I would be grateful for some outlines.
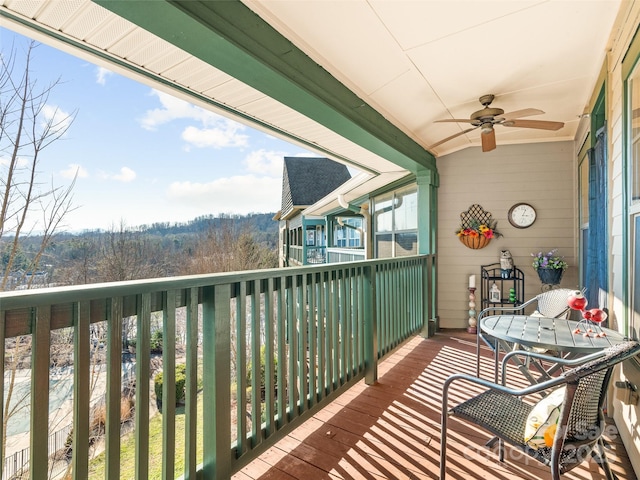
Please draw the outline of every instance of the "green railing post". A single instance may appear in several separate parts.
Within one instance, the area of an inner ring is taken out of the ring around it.
[[[90,304],[87,300],[75,304],[74,339],[74,356],[75,360],[74,371],[73,443],[72,460],[73,478],[78,480],[88,478],[89,450],[89,419],[90,399]]]
[[[198,289],[193,287],[188,290],[186,305],[186,369],[187,375],[185,388],[186,392],[185,415],[186,413],[185,426],[185,463],[184,480],[195,480],[197,475],[196,462],[196,454],[198,446],[197,437],[197,392],[198,360]]]
[[[288,421],[287,410],[287,402],[286,393],[289,389],[288,374],[288,366],[286,360],[286,349],[287,351],[286,339],[288,334],[287,325],[286,285],[287,281],[286,276],[280,277],[277,285],[278,287],[276,299],[276,307],[277,311],[276,318],[277,346],[278,355],[277,376],[278,396],[276,412],[278,420],[277,425],[278,428],[283,428]]]
[[[364,307],[364,316],[365,326],[364,331],[365,379],[366,384],[371,385],[375,383],[378,377],[377,368],[378,347],[377,336],[376,287],[376,267],[371,265],[365,267],[363,271],[364,275],[363,289]]]
[[[5,329],[6,325],[5,312],[0,310],[0,345],[6,345],[5,340]],[[4,471],[4,463],[5,453],[4,442],[0,442],[0,477]],[[4,382],[1,382],[0,387],[0,412],[4,412],[5,405],[4,404]],[[5,364],[5,354],[0,356],[0,371],[5,372],[6,365]],[[4,438],[4,422],[0,422],[0,438]]]
[[[203,399],[205,407],[203,413],[204,449],[203,479],[227,479],[231,477],[231,439],[230,428],[231,424],[230,377],[230,303],[231,289],[228,283],[212,287],[204,287],[203,292],[203,386],[204,390]]]
[[[429,338],[429,321],[431,317],[431,313],[430,309],[431,303],[429,300],[430,296],[430,280],[431,272],[429,267],[431,263],[426,259],[422,259],[423,265],[422,264],[421,287],[422,296],[421,307],[421,320],[422,326],[420,331],[420,335],[425,338]]]
[[[264,315],[265,327],[264,331],[265,339],[265,412],[266,419],[265,426],[265,435],[268,437],[275,432],[274,418],[275,416],[275,393],[274,376],[275,374],[274,361],[274,289],[275,279],[269,277],[264,284]]]
[[[252,436],[251,449],[257,446],[263,441],[262,428],[262,416],[261,393],[262,384],[261,365],[261,343],[260,320],[260,287],[258,282],[253,281],[248,284],[251,286],[250,293],[251,357],[252,372],[251,383],[251,411],[252,417],[251,438]],[[264,369],[266,375],[268,370],[265,364]],[[266,359],[266,350],[265,352],[265,361]]]
[[[137,452],[135,468],[137,479],[149,478],[149,410],[150,388],[148,381],[136,381],[136,404],[135,417],[136,433],[136,448]],[[151,295],[147,293],[138,296],[137,301],[136,336],[136,379],[148,379],[150,375],[150,368],[149,364],[150,350]]]
[[[173,478],[175,474],[175,438],[176,384],[175,371],[176,367],[175,354],[176,332],[176,318],[175,314],[176,304],[176,293],[173,289],[164,293],[163,318],[163,377],[162,390],[163,400],[162,404],[163,426],[163,462],[162,466],[163,478]]]
[[[122,374],[122,337],[123,315],[123,298],[118,296],[111,299],[111,306],[107,337],[107,387],[106,406],[107,412],[105,430],[106,437],[105,446],[106,451],[105,478],[110,479],[120,478],[121,418],[120,416],[121,408]]]
[[[246,432],[247,432],[247,417],[245,408],[247,404],[247,349],[246,341],[247,337],[246,328],[246,303],[247,287],[246,282],[240,281],[236,288],[235,309],[236,313],[235,336],[236,347],[235,348],[236,356],[235,360],[236,366],[236,402],[241,408],[236,409],[236,456],[242,456],[248,449]]]
[[[32,348],[31,355],[32,359],[31,386],[31,422],[30,426],[32,434],[30,444],[30,478],[34,480],[43,480],[48,479],[48,431],[49,409],[49,376],[50,354],[50,332],[51,314],[50,307],[44,306],[36,308],[32,331]]]

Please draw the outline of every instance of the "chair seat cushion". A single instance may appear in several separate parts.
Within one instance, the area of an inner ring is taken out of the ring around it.
[[[563,387],[555,390],[538,402],[533,408],[528,416],[525,427],[524,441],[532,448],[537,450],[542,447],[551,447],[553,443],[561,408],[565,397],[565,388]]]

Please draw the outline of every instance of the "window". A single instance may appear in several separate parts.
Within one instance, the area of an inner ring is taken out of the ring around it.
[[[640,322],[640,282],[637,278],[640,273],[640,255],[637,249],[635,247],[632,251],[631,265],[632,263],[632,279],[631,304],[630,335],[633,338],[639,338]],[[633,219],[632,245],[636,245],[640,244],[640,215],[636,215]]]
[[[374,199],[373,217],[374,229],[376,258],[408,256],[417,254],[417,245],[418,237],[417,233],[418,219],[417,186],[412,186],[388,194],[382,195]]]
[[[632,204],[640,204],[640,67],[636,66],[633,70],[628,80],[628,86],[630,110],[629,114],[631,149],[630,180],[630,191]]]
[[[579,170],[579,195],[580,199],[579,202],[580,207],[579,214],[579,222],[581,228],[588,228],[589,216],[589,160],[585,150],[579,158],[580,165]]]
[[[334,222],[333,237],[333,246],[341,248],[362,248],[363,244],[363,221],[362,217],[336,217]]]

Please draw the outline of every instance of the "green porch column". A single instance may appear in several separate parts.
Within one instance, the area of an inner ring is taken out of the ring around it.
[[[428,169],[420,168],[416,176],[418,192],[418,253],[431,255],[431,259],[423,271],[423,327],[420,334],[426,338],[429,333],[429,321],[434,321],[437,328],[436,265],[437,213],[437,190],[439,186],[439,177],[437,171]]]

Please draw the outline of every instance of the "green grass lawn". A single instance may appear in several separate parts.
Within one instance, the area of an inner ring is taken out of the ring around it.
[[[158,413],[150,419],[149,432],[149,479],[162,479],[162,415]],[[135,431],[122,437],[121,442],[120,479],[135,479]],[[184,407],[180,407],[176,409],[175,423],[176,436],[175,451],[175,479],[183,474],[185,462],[184,454],[185,446],[185,422]],[[103,452],[90,462],[89,478],[105,478],[105,454]],[[202,431],[202,422],[198,422],[197,430],[198,446],[197,444],[196,462],[200,464],[203,460]],[[202,395],[198,395],[197,406],[198,418],[202,419]]]

